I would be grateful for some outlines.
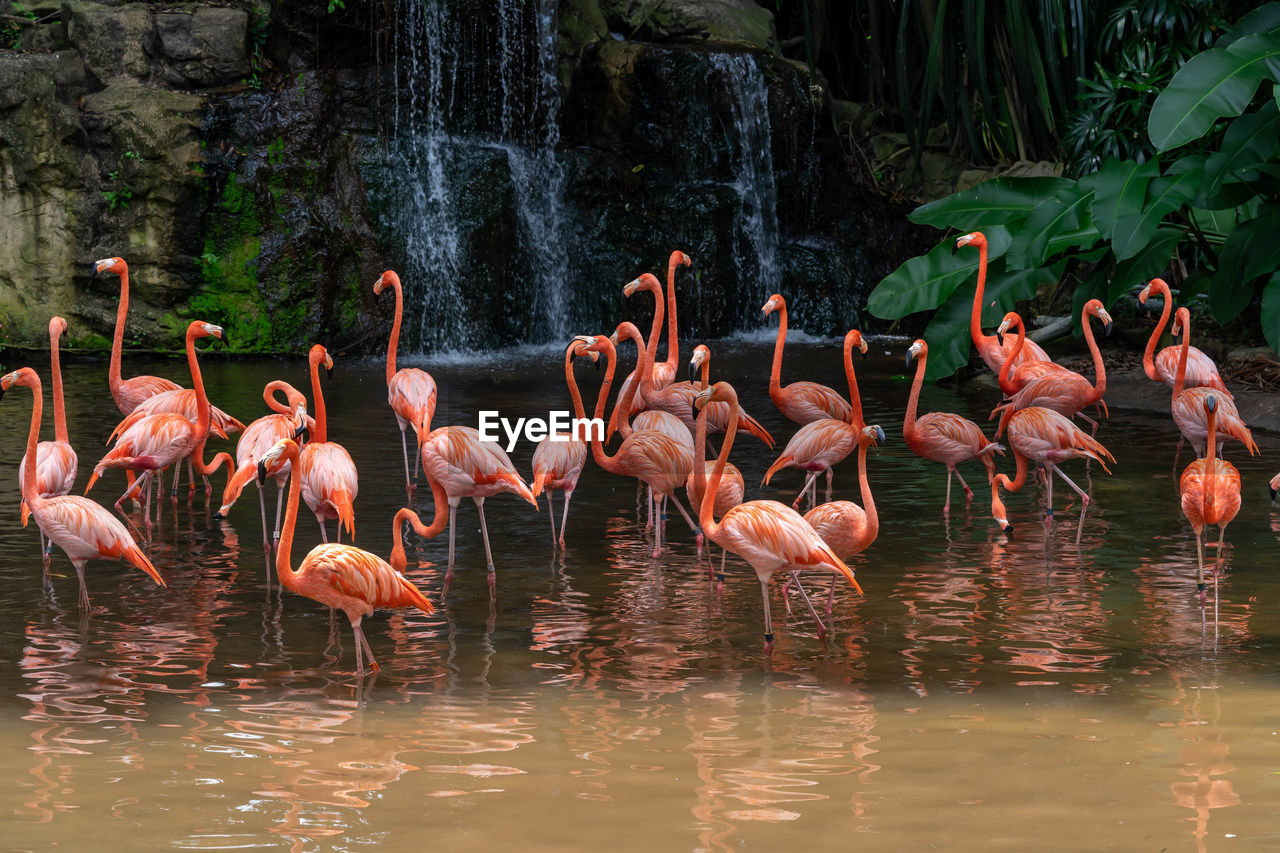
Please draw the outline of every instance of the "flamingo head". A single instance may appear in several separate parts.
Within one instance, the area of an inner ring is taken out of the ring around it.
[[[400,280],[397,273],[391,270],[385,270],[375,283],[373,288],[375,295],[380,295],[383,290],[389,287],[398,289],[400,285]]]
[[[785,309],[785,299],[779,294],[773,294],[768,299],[761,309],[764,315],[767,316],[776,310]]]
[[[1154,278],[1143,288],[1138,297],[1140,304],[1145,304],[1148,298],[1154,294],[1169,295],[1169,289],[1167,284],[1162,278]]]
[[[696,383],[698,380],[698,373],[703,364],[707,362],[710,356],[709,349],[704,345],[699,344],[695,349],[689,364],[689,372],[690,382]]]
[[[1171,329],[1171,333],[1174,337],[1178,337],[1184,334],[1189,326],[1190,318],[1190,311],[1184,306],[1177,309]]]
[[[1215,395],[1210,394],[1205,397],[1204,405],[1205,411],[1210,414],[1216,412],[1217,402]]]
[[[1104,333],[1109,336],[1112,330],[1112,318],[1103,306],[1100,300],[1095,298],[1088,301],[1085,305],[1083,310],[1086,316],[1094,316],[1104,323]]]
[[[257,466],[257,476],[259,484],[265,484],[267,478],[278,472],[288,462],[298,458],[298,446],[291,438],[283,438],[278,441],[260,457]]]
[[[693,405],[695,412],[701,412],[710,402],[725,402],[733,405],[737,405],[737,397],[735,389],[727,382],[722,381],[714,384],[709,387],[698,392],[693,399]]]
[[[868,345],[864,339],[860,331],[855,328],[846,333],[845,342],[846,349],[856,347],[861,354],[864,361],[868,356]]]
[[[1013,526],[1008,519],[1006,509],[1000,497],[1000,487],[1009,488],[1012,484],[1006,474],[998,474],[992,482],[992,515],[994,519],[1006,535],[1013,536]]]
[[[906,365],[908,368],[916,357],[923,357],[927,356],[928,348],[927,344],[923,339],[918,339],[912,343],[907,351],[906,356]]]
[[[597,359],[599,353],[604,353],[607,355],[615,351],[615,346],[611,338],[597,335],[598,336],[579,336],[574,340],[582,342],[585,348],[585,352],[589,354],[593,353],[597,354]]]
[[[1003,338],[1004,334],[1012,327],[1021,327],[1021,318],[1017,313],[1011,311],[1006,314],[997,328],[996,335],[998,343],[1003,347],[1004,343]]]
[[[960,248],[967,245],[974,245],[980,248],[986,247],[987,243],[985,235],[981,232],[972,232],[958,238],[953,249],[953,253]]]
[[[1278,474],[1270,480],[1269,485],[1270,497],[1274,502],[1280,493],[1280,474]]]
[[[68,325],[65,319],[59,316],[53,316],[49,322],[49,332],[51,340],[55,342],[68,331]]]
[[[645,273],[624,286],[623,293],[625,297],[630,297],[639,290],[644,290],[651,291],[660,296],[662,291],[661,284],[655,276],[650,273]]]
[[[91,267],[90,281],[99,274],[106,272],[114,272],[118,274],[127,271],[127,265],[123,259],[119,257],[112,257],[94,261]]]
[[[323,366],[326,370],[328,377],[332,379],[333,364],[333,360],[324,346],[317,344],[311,348],[309,355],[309,362],[316,367]]]
[[[189,324],[187,331],[188,338],[196,339],[204,337],[214,337],[229,345],[228,337],[223,327],[212,324],[202,321],[194,321]]]
[[[881,426],[877,425],[865,425],[859,433],[859,444],[874,447],[879,443],[886,441],[885,433]]]
[[[576,336],[569,344],[566,349],[567,357],[571,360],[577,357],[588,357],[595,366],[599,369],[599,352],[587,349],[594,340],[591,336]]]
[[[685,266],[687,267],[691,265],[691,257],[679,249],[672,252],[671,259],[676,265]]]

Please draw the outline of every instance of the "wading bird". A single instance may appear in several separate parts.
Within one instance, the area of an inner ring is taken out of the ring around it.
[[[395,293],[395,310],[392,330],[388,345],[386,364],[386,378],[389,403],[396,417],[402,436],[407,493],[411,501],[415,490],[422,441],[429,432],[437,401],[437,389],[434,379],[426,371],[416,368],[396,369],[396,353],[403,315],[403,297],[401,283],[397,273],[387,269],[374,285],[375,296],[390,286]],[[413,474],[410,478],[406,433],[406,427],[412,427],[416,437],[416,450]]]
[[[322,363],[331,377],[333,366],[333,359],[322,345],[316,344],[309,351],[309,368],[316,413],[311,438],[300,452],[298,470],[303,499],[314,514],[320,527],[323,542],[328,543],[325,520],[337,519],[336,541],[340,542],[341,530],[345,524],[354,542],[354,504],[358,491],[358,472],[350,455],[342,445],[327,439],[327,413],[318,371]]]
[[[1144,372],[1153,381],[1163,382],[1172,387],[1175,383],[1181,346],[1168,346],[1156,353],[1156,347],[1173,310],[1173,302],[1170,288],[1164,280],[1155,277],[1139,294],[1139,302],[1144,305],[1150,296],[1159,295],[1163,301],[1161,315],[1145,347],[1143,361]],[[1219,396],[1234,397],[1225,385],[1212,358],[1196,347],[1189,347],[1184,383],[1185,387],[1210,387],[1219,391]]]
[[[777,310],[779,314],[779,325],[776,338],[769,384],[769,396],[779,411],[795,423],[803,425],[826,418],[851,422],[852,408],[833,388],[817,383],[805,381],[795,382],[783,387],[780,382],[781,365],[788,327],[788,314],[785,300],[780,294],[773,294],[762,307],[765,317]]]
[[[1217,608],[1217,576],[1222,557],[1225,528],[1235,517],[1241,506],[1241,479],[1238,470],[1229,462],[1215,457],[1215,424],[1218,401],[1213,388],[1202,401],[1208,427],[1206,431],[1206,457],[1192,461],[1184,471],[1180,479],[1181,507],[1196,535],[1198,564],[1197,583],[1201,604],[1205,604],[1204,562],[1202,533],[1205,526],[1216,524],[1220,528],[1214,569],[1215,591],[1215,620]]]
[[[644,355],[649,354],[650,377],[654,388],[661,388],[675,380],[675,369],[667,373],[665,364],[656,365],[656,353],[661,333],[664,314],[664,305],[661,284],[653,274],[645,273],[624,286],[623,293],[627,299],[641,290],[653,293],[655,300],[655,308],[650,334],[647,341],[637,333],[637,345],[641,353],[637,363],[637,368],[625,377],[619,389],[618,400],[610,417],[606,434],[606,441],[610,439],[618,427],[618,421],[621,413],[630,418],[644,410],[643,396],[633,392],[638,386],[636,380],[640,375],[640,365],[644,360]],[[618,408],[624,399],[632,401],[624,413]]]
[[[122,258],[114,257],[95,261],[90,274],[91,282],[99,273],[114,272],[119,276],[121,286],[108,377],[111,394],[122,414],[127,416],[144,400],[162,391],[181,390],[180,386],[169,380],[154,376],[144,375],[125,380],[121,376],[121,360],[129,298],[129,272],[127,264]]]
[[[989,483],[994,475],[994,454],[1003,452],[1004,448],[997,443],[988,441],[980,427],[970,420],[956,414],[944,412],[931,412],[917,417],[918,403],[927,363],[928,347],[924,340],[917,339],[908,350],[905,363],[909,369],[913,359],[918,359],[903,426],[903,435],[907,445],[916,455],[945,465],[947,470],[947,491],[943,509],[944,515],[949,515],[952,474],[959,480],[965,493],[967,505],[974,495],[957,468],[959,464],[977,459],[985,466]]]
[[[332,608],[340,609],[347,615],[354,633],[357,656],[357,678],[364,675],[363,656],[368,655],[371,670],[376,672],[379,668],[361,625],[363,618],[373,613],[376,608],[412,607],[430,615],[434,608],[422,592],[380,557],[353,546],[327,543],[316,546],[304,558],[296,571],[291,568],[291,547],[296,524],[301,486],[299,477],[293,477],[290,484],[283,530],[276,556],[277,576],[282,586]],[[259,481],[263,482],[286,462],[293,463],[294,470],[301,468],[299,448],[295,442],[286,438],[277,442],[258,463]]]
[[[1019,314],[1011,311],[1006,314],[997,330],[996,336],[1002,345],[1006,334],[1012,329],[1016,329],[1016,338],[1009,357],[1004,362],[999,371],[997,378],[999,386],[1006,396],[1011,396],[1016,393],[1029,382],[1051,373],[1061,373],[1068,369],[1052,361],[1044,360],[1020,361],[1018,357],[1025,342],[1025,325]],[[1013,369],[1015,363],[1017,368]]]
[[[696,393],[709,385],[710,350],[704,345],[698,345],[695,349],[689,367],[690,380],[673,383],[661,389],[646,388],[642,383],[641,390],[648,410],[666,412],[678,418],[692,434],[696,427],[696,420],[693,416],[692,401]],[[771,449],[774,445],[774,441],[768,431],[740,407],[739,422],[742,430],[760,439]],[[728,422],[728,407],[716,402],[708,408],[708,434],[722,434]],[[701,381],[696,377],[701,369]]]
[[[60,336],[68,330],[65,318],[54,316],[49,323],[53,403],[54,409],[55,441],[39,441],[36,457],[36,476],[37,490],[43,498],[61,497],[69,494],[73,488],[78,466],[78,456],[69,441],[66,419],[60,362]],[[52,542],[46,543],[44,533],[39,531],[41,550],[45,563],[49,562]],[[20,503],[21,526],[27,526],[29,510],[24,498]],[[29,459],[25,454],[19,466],[19,485],[23,484]]]
[[[1208,386],[1184,387],[1190,344],[1190,311],[1185,307],[1179,307],[1175,313],[1174,334],[1182,333],[1182,341],[1173,389],[1171,413],[1184,438],[1191,444],[1197,456],[1203,456],[1206,447],[1208,420],[1205,409],[1205,399],[1218,390]],[[1215,422],[1219,441],[1233,438],[1242,442],[1252,455],[1260,451],[1250,432],[1240,416],[1234,402],[1228,397],[1222,397],[1219,392],[1215,410]]]
[[[984,335],[981,329],[982,304],[987,274],[988,258],[988,245],[986,237],[982,232],[973,232],[957,238],[955,250],[968,245],[976,246],[979,251],[979,258],[976,288],[970,321],[970,329],[972,341],[982,359],[993,372],[998,372],[1011,351],[1013,341],[1001,341],[996,336]],[[1022,362],[1030,360],[1050,360],[1044,350],[1032,341],[1027,341],[1023,352],[1015,362],[1015,368]]]
[[[80,496],[43,497],[38,490],[36,470],[34,466],[25,469],[21,487],[24,499],[38,527],[46,537],[65,552],[76,570],[80,585],[80,605],[85,615],[89,613],[90,603],[84,577],[85,564],[91,559],[121,559],[139,568],[161,586],[165,586],[163,579],[120,521],[95,502]],[[26,456],[36,458],[42,414],[42,388],[37,374],[31,368],[22,368],[0,378],[0,395],[17,384],[31,389],[33,396],[32,418],[27,442]]]
[[[560,435],[558,441],[549,435],[540,440],[534,452],[532,463],[533,476],[531,492],[536,500],[545,488],[547,492],[552,537],[553,553],[558,543],[562,550],[565,546],[565,529],[570,500],[586,461],[588,448],[585,441],[571,433],[567,435]],[[598,361],[599,353],[587,352],[584,345],[575,341],[565,351],[565,371],[567,376],[572,372],[574,355],[588,355],[593,362]],[[563,492],[564,502],[562,517],[557,538],[553,497],[552,492],[557,490]]]

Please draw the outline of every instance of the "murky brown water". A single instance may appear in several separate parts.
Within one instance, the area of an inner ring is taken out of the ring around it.
[[[833,641],[824,650],[806,616],[779,617],[773,660],[761,656],[760,597],[753,573],[733,560],[722,598],[695,567],[691,536],[672,523],[672,549],[651,562],[637,517],[634,485],[589,465],[573,502],[567,556],[552,558],[546,517],[510,497],[488,501],[498,567],[498,604],[489,608],[475,509],[460,511],[459,574],[437,614],[380,614],[365,624],[384,671],[356,686],[350,629],[313,602],[266,584],[255,495],[250,489],[226,522],[213,521],[200,500],[167,513],[148,551],[171,585],[160,591],[138,572],[99,562],[88,571],[94,610],[86,626],[78,620],[74,572],[59,551],[43,584],[35,531],[18,527],[16,486],[0,519],[0,750],[6,849],[214,848],[383,849],[605,846],[615,849],[1214,849],[1280,846],[1280,619],[1276,614],[1279,517],[1265,493],[1280,442],[1259,435],[1267,463],[1231,455],[1245,478],[1246,504],[1230,529],[1217,644],[1194,595],[1195,540],[1179,512],[1171,466],[1176,433],[1168,418],[1124,412],[1118,399],[1099,436],[1120,459],[1111,478],[1095,470],[1083,546],[1073,546],[1077,506],[1066,509],[1046,542],[1034,485],[1008,502],[1019,537],[1008,541],[991,522],[983,498],[943,523],[943,469],[913,457],[901,440],[903,345],[878,345],[860,371],[867,419],[884,425],[891,440],[869,463],[882,521],[880,541],[854,563],[869,597],[837,591]],[[332,438],[347,446],[361,471],[357,543],[385,556],[390,550],[389,520],[402,501],[400,436],[385,401],[381,364],[340,361],[328,394]],[[427,362],[443,391],[436,423],[474,424],[478,407],[526,415],[566,406],[557,347],[472,364]],[[81,456],[81,488],[114,421],[104,361],[67,368],[71,437]],[[307,386],[303,361],[231,364],[208,358],[206,378],[213,399],[246,421],[264,413],[259,390],[272,377]],[[720,343],[713,372],[736,383],[747,407],[783,441],[791,434],[764,394],[769,352],[760,344]],[[14,484],[30,413],[28,397],[15,391],[0,402],[0,482]],[[789,348],[785,378],[818,378],[841,387],[838,346]],[[924,404],[984,418],[992,394],[975,387],[926,390]],[[771,459],[761,444],[744,436],[734,459],[754,483]],[[126,375],[153,371],[185,382],[181,363],[127,360]],[[836,472],[836,496],[858,498],[852,461]],[[418,544],[410,560],[445,561],[446,539]],[[801,477],[790,471],[762,496],[790,497]],[[438,602],[441,565],[414,574]],[[297,548],[319,541],[313,519],[302,513]],[[92,495],[108,504],[124,486],[113,474]],[[526,471],[533,448],[522,444],[512,456]],[[580,381],[594,390],[598,375],[583,367]]]

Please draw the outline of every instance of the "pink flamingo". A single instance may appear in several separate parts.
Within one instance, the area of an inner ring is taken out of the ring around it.
[[[1156,348],[1173,308],[1170,288],[1164,280],[1155,277],[1140,293],[1139,302],[1143,305],[1152,294],[1162,296],[1163,306],[1160,318],[1144,350],[1143,364],[1146,375],[1154,381],[1161,381],[1172,387],[1175,383],[1180,346],[1166,346],[1156,355]],[[1196,347],[1189,347],[1184,383],[1186,387],[1212,387],[1233,400],[1233,395],[1226,387],[1212,358]]]
[[[137,567],[163,587],[165,583],[150,561],[137,545],[123,524],[97,503],[79,496],[44,497],[38,489],[36,466],[29,466],[23,470],[21,489],[25,502],[43,535],[65,552],[76,570],[80,585],[80,605],[85,614],[89,613],[90,603],[84,579],[84,568],[89,559],[121,559]],[[0,395],[15,385],[31,388],[33,395],[33,409],[25,456],[38,459],[38,441],[42,416],[42,389],[38,375],[31,368],[22,368],[0,378]]]
[[[1013,349],[999,371],[997,379],[1002,391],[1008,396],[1015,394],[1029,382],[1051,373],[1061,373],[1068,370],[1055,362],[1046,360],[1020,361],[1019,356],[1025,341],[1025,325],[1017,312],[1007,312],[997,330],[996,337],[1003,345],[1003,337],[1011,328],[1016,329],[1016,337]],[[1012,369],[1015,363],[1018,368]]]
[[[945,515],[949,515],[952,474],[959,479],[966,496],[966,504],[972,500],[973,494],[957,468],[959,464],[977,459],[986,467],[989,483],[994,475],[994,453],[1003,453],[1004,448],[997,443],[988,441],[980,427],[970,420],[949,412],[930,412],[917,418],[918,401],[923,382],[928,354],[927,342],[917,339],[907,351],[906,362],[908,369],[913,358],[919,359],[908,402],[903,428],[904,438],[908,446],[916,455],[945,465],[947,470],[947,493],[943,510]]]
[[[108,441],[112,440],[146,415],[168,412],[181,415],[194,422],[198,417],[198,403],[194,389],[177,389],[158,392],[139,403],[130,414],[126,415],[114,429]],[[215,406],[210,405],[210,431],[219,438],[226,439],[231,435],[243,431],[245,426],[242,422]]]
[[[666,412],[678,418],[692,434],[696,426],[696,420],[692,415],[692,401],[697,392],[709,385],[710,350],[704,345],[698,345],[689,366],[690,380],[672,383],[661,389],[646,388],[642,383],[640,390],[648,409]],[[760,439],[771,449],[774,445],[774,440],[768,431],[742,409],[739,413],[740,427],[746,432]],[[710,406],[708,417],[708,434],[722,434],[728,422],[728,407],[718,402]],[[701,382],[696,378],[701,369]]]
[[[536,499],[498,443],[481,441],[479,432],[471,427],[449,426],[435,429],[424,438],[421,451],[423,468],[435,494],[436,486],[443,488],[449,507],[449,561],[441,595],[447,595],[455,570],[456,511],[463,498],[472,498],[479,512],[487,562],[487,581],[491,601],[496,597],[496,573],[488,536],[484,510],[484,499],[506,492],[517,494],[538,509]]]
[[[1269,490],[1272,501],[1276,500],[1278,494],[1280,494],[1280,472],[1269,481]]]
[[[59,337],[68,330],[65,318],[54,316],[49,323],[55,432],[55,440],[38,442],[36,458],[36,476],[37,490],[43,498],[61,497],[69,494],[73,487],[78,465],[78,457],[70,442],[67,428],[60,365]],[[46,543],[44,533],[40,531],[41,552],[45,563],[49,563],[52,541]],[[27,526],[30,511],[24,499],[20,503],[21,526]],[[28,458],[25,454],[20,462],[19,483],[24,482]]]
[[[691,266],[691,258],[681,250],[673,250],[669,256],[666,292],[666,309],[668,350],[665,362],[654,364],[655,378],[669,383],[674,381],[680,366],[678,336],[677,303],[675,292],[675,280],[677,268],[681,266],[687,267]]]
[[[852,349],[856,346],[864,355],[868,347],[858,330],[851,330],[846,334],[843,346],[843,356],[850,397],[853,402],[847,417],[842,419],[827,418],[811,421],[800,428],[788,443],[782,454],[774,461],[765,474],[763,483],[768,484],[773,474],[784,468],[795,468],[810,473],[793,503],[796,508],[820,473],[826,472],[828,497],[831,489],[832,467],[845,459],[857,445],[858,435],[863,426],[861,403],[852,362]]]
[[[565,528],[570,500],[586,461],[587,453],[587,443],[572,434],[559,436],[557,441],[550,435],[541,439],[536,448],[532,459],[533,477],[531,492],[536,500],[545,488],[547,492],[552,536],[553,552],[556,548],[557,540],[552,490],[563,491],[564,504],[558,540],[561,550],[565,547]],[[588,353],[580,342],[574,341],[566,351],[565,360],[566,376],[573,371],[572,362],[575,355],[588,355],[593,362],[599,359],[598,353]]]
[[[1035,406],[1051,409],[1066,417],[1078,416],[1092,425],[1092,434],[1096,434],[1097,422],[1083,414],[1083,409],[1097,403],[1105,413],[1106,407],[1102,399],[1106,390],[1106,378],[1104,362],[1095,340],[1089,319],[1092,315],[1103,322],[1105,333],[1110,335],[1112,320],[1098,299],[1090,299],[1084,306],[1081,320],[1085,339],[1093,358],[1096,379],[1094,385],[1077,372],[1067,370],[1053,371],[1030,381],[992,413],[1004,411],[995,437],[1001,436],[1011,414],[1019,409]]]
[[[995,336],[984,335],[981,330],[982,304],[987,274],[988,258],[988,244],[985,235],[980,232],[973,232],[957,238],[955,250],[967,245],[975,245],[979,250],[979,262],[975,295],[971,315],[970,328],[973,344],[988,367],[994,372],[998,372],[1011,351],[1013,341],[1001,341]],[[1023,352],[1015,361],[1014,367],[1028,360],[1050,360],[1044,350],[1032,341],[1027,341]]]
[[[186,458],[202,447],[208,434],[211,414],[196,356],[195,341],[199,338],[213,336],[225,341],[225,333],[221,327],[199,321],[189,323],[186,335],[186,348],[189,367],[198,404],[198,420],[194,423],[182,415],[164,412],[144,417],[119,436],[114,447],[98,462],[85,490],[86,495],[106,469],[121,468],[143,474],[116,500],[115,509],[122,511],[122,502],[146,485],[146,503],[145,524],[150,528],[150,505],[151,481],[157,472]]]
[[[91,269],[90,280],[103,272],[113,272],[119,275],[121,287],[109,369],[109,385],[112,396],[123,415],[128,415],[143,401],[154,394],[170,390],[181,390],[180,386],[169,380],[154,376],[144,375],[125,380],[121,376],[121,359],[129,296],[129,273],[127,263],[119,256],[95,261]]]
[[[777,408],[790,420],[801,425],[828,418],[849,422],[852,415],[852,407],[834,389],[821,384],[807,381],[795,382],[783,387],[780,382],[782,357],[788,328],[788,317],[786,303],[781,295],[773,293],[762,307],[765,317],[778,310],[780,320],[776,339],[769,385],[769,396]]]
[[[1175,315],[1174,334],[1180,329],[1183,337],[1173,390],[1171,409],[1173,419],[1184,437],[1193,447],[1198,457],[1203,456],[1207,438],[1208,421],[1205,410],[1206,397],[1216,392],[1220,398],[1216,403],[1215,420],[1219,441],[1233,438],[1242,442],[1252,455],[1260,451],[1231,398],[1222,396],[1220,390],[1210,386],[1184,387],[1190,344],[1190,312],[1186,307],[1179,307]]]
[[[677,491],[686,481],[692,466],[692,456],[688,448],[669,436],[656,430],[637,430],[627,435],[615,454],[608,456],[597,436],[589,440],[596,463],[611,473],[638,478],[651,488],[654,502],[670,496],[691,527],[697,528],[679,501]],[[603,352],[607,360],[606,374],[597,399],[594,417],[601,418],[616,368],[617,357],[615,347],[609,338],[601,336],[581,336],[574,339],[583,343],[588,351]],[[577,418],[585,418],[582,401],[572,372],[567,377]],[[655,524],[653,557],[660,555],[663,526],[659,518]],[[620,426],[624,431],[630,428],[624,415]]]
[[[1198,589],[1202,606],[1205,602],[1204,564],[1202,532],[1206,525],[1217,524],[1220,532],[1214,569],[1215,591],[1215,621],[1217,616],[1217,598],[1216,589],[1218,569],[1222,559],[1225,528],[1235,517],[1241,507],[1241,479],[1238,470],[1230,463],[1215,457],[1217,389],[1210,388],[1203,402],[1207,424],[1205,457],[1190,462],[1180,478],[1181,508],[1194,530],[1197,539]]]
[[[1012,534],[1005,507],[999,496],[1001,485],[1010,492],[1019,490],[1025,484],[1028,459],[1045,468],[1048,496],[1045,525],[1051,524],[1053,517],[1052,474],[1056,474],[1081,496],[1082,506],[1077,535],[1079,545],[1084,520],[1091,498],[1058,468],[1058,464],[1074,458],[1094,459],[1110,474],[1105,462],[1115,458],[1098,442],[1057,412],[1042,407],[1030,407],[1014,412],[1008,423],[1009,444],[1016,461],[1016,478],[1011,481],[1003,472],[992,479],[992,515],[1006,534]]]
[[[655,388],[663,387],[673,381],[675,376],[674,369],[667,373],[665,364],[656,365],[656,354],[662,328],[664,309],[661,284],[653,274],[645,273],[624,286],[623,293],[628,298],[641,289],[653,293],[655,298],[655,310],[648,342],[637,333],[639,349],[648,354],[652,381]],[[619,389],[618,400],[628,399],[633,401],[625,413],[629,418],[644,410],[643,397],[632,393],[640,368],[640,358],[636,369],[627,375]],[[616,404],[614,411],[611,415],[606,434],[607,441],[617,429],[619,410]]]
[[[374,292],[377,296],[387,287],[393,288],[395,296],[395,314],[387,352],[386,375],[388,398],[401,432],[406,478],[406,488],[411,500],[414,493],[422,441],[430,429],[437,402],[437,389],[433,378],[427,372],[417,368],[396,369],[396,353],[403,313],[403,299],[401,283],[397,273],[387,269],[374,285]],[[406,434],[406,428],[410,425],[415,432],[418,452],[415,456],[414,473],[410,479]]]
[[[331,608],[340,609],[347,615],[354,633],[357,656],[357,678],[364,675],[363,655],[368,654],[371,670],[377,672],[379,667],[361,627],[362,619],[378,608],[412,607],[430,615],[434,608],[422,592],[380,557],[353,546],[327,543],[316,546],[304,558],[296,571],[291,568],[291,547],[296,525],[301,487],[300,478],[294,476],[290,484],[283,531],[276,557],[277,575],[281,585]],[[258,463],[260,481],[264,481],[287,462],[300,470],[302,466],[298,445],[286,437],[277,442]]]
[[[798,582],[798,571],[819,568],[844,575],[861,595],[861,589],[850,569],[795,510],[775,501],[757,500],[743,503],[729,510],[718,523],[713,519],[714,503],[736,433],[738,417],[738,398],[732,386],[725,382],[720,382],[698,394],[694,405],[700,408],[710,402],[720,401],[730,404],[730,419],[724,440],[709,480],[701,488],[703,496],[699,511],[700,525],[707,538],[741,557],[755,570],[761,586],[764,611],[764,653],[771,654],[774,638],[771,619],[768,585],[773,573],[780,569],[791,573]],[[696,443],[698,455],[694,468],[695,476],[702,477],[704,472],[705,420],[699,419]],[[825,627],[805,595],[811,614],[818,624],[820,636],[825,638]]]
[[[307,399],[289,383],[276,379],[265,386],[263,396],[272,413],[254,420],[245,430],[236,447],[235,469],[226,486],[217,517],[225,518],[247,485],[254,481],[258,488],[264,547],[269,553],[274,542],[279,540],[283,499],[292,464],[284,463],[271,477],[277,484],[277,504],[273,536],[268,534],[263,485],[256,482],[257,462],[282,438],[298,439],[306,430],[314,428],[314,422],[307,414]],[[276,398],[276,392],[284,392],[287,402],[283,403]]]
[[[358,472],[350,455],[342,445],[327,439],[327,414],[319,377],[319,368],[322,363],[331,376],[334,361],[322,345],[316,344],[309,351],[309,365],[313,396],[316,408],[315,425],[311,438],[299,454],[299,475],[302,497],[315,516],[320,527],[323,543],[328,542],[325,524],[326,519],[337,519],[336,539],[339,543],[344,524],[354,541],[354,504],[358,491]]]

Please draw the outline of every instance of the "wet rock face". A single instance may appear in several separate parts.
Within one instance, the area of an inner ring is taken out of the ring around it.
[[[249,74],[251,69],[246,48],[246,41],[249,16],[244,10],[224,7],[197,6],[184,11],[166,11],[155,14],[155,40],[156,54],[161,61],[159,70],[167,84],[179,88],[207,88],[237,82]]]

